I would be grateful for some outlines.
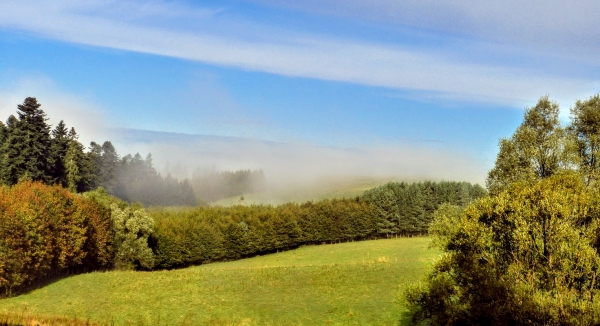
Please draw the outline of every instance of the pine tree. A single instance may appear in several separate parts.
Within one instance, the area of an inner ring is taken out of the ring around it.
[[[118,166],[119,161],[119,157],[114,147],[110,141],[105,141],[101,147],[102,153],[100,161],[100,169],[99,173],[100,179],[100,185],[112,193],[117,184]]]
[[[67,185],[68,189],[73,192],[77,192],[82,179],[80,167],[80,148],[81,144],[77,141],[71,141],[65,158],[65,162]]]
[[[70,142],[68,136],[68,130],[64,122],[62,119],[52,131],[52,137],[50,151],[50,159],[49,161],[52,178],[52,182],[62,185],[63,187],[67,187],[68,183],[66,174],[65,161]]]
[[[68,189],[73,192],[82,191],[83,171],[82,167],[84,158],[83,145],[77,140],[78,138],[74,128],[71,128],[68,134],[69,145],[67,151],[65,158],[65,169]]]
[[[19,176],[22,171],[22,162],[23,158],[20,156],[19,149],[20,138],[22,134],[21,130],[17,128],[18,122],[17,118],[13,115],[10,115],[6,123],[6,138],[2,145],[2,180],[3,184],[11,185],[17,183]]]
[[[36,98],[29,97],[24,100],[23,104],[18,105],[18,116],[19,121],[17,127],[22,133],[18,149],[22,158],[22,172],[19,176],[27,171],[33,181],[51,182],[51,177],[48,165],[48,158],[50,150],[50,127],[46,122],[46,114],[40,109],[41,105],[37,102]]]

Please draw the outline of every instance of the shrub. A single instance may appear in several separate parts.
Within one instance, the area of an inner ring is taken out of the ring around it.
[[[139,267],[150,269],[154,266],[154,258],[152,250],[148,247],[148,237],[153,232],[154,222],[142,209],[135,209],[133,210],[128,207],[121,209],[114,202],[111,206],[111,226],[114,233],[114,245],[115,251],[114,266],[118,269],[132,269]]]

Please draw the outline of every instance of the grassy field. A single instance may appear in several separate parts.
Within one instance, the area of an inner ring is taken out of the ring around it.
[[[274,186],[272,190],[258,193],[244,194],[244,201],[240,200],[241,196],[229,197],[210,204],[213,206],[228,206],[242,204],[246,205],[259,204],[264,204],[277,205],[292,202],[300,203],[308,201],[317,201],[325,199],[342,198],[351,198],[362,195],[365,191],[392,181],[397,181],[397,178],[355,177],[353,178],[330,178],[324,179],[318,182],[306,184],[288,185],[284,188]]]
[[[24,295],[0,300],[0,314],[4,312],[75,318],[106,324],[187,325],[397,325],[403,308],[397,303],[397,296],[407,283],[417,281],[428,269],[433,259],[439,255],[438,251],[428,248],[429,238],[400,238],[392,239],[304,247],[291,251],[236,261],[210,264],[180,270],[149,272],[116,272],[94,273],[70,277]]]

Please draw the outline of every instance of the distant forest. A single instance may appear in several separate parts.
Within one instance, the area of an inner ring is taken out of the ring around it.
[[[209,173],[195,176],[190,179],[179,180],[169,175],[163,176],[155,170],[151,153],[144,158],[140,154],[119,156],[113,144],[109,140],[102,143],[91,142],[87,150],[78,140],[78,135],[74,127],[68,128],[62,120],[53,128],[47,124],[47,118],[36,98],[28,97],[23,103],[17,106],[17,116],[13,115],[9,116],[5,124],[0,121],[0,183],[7,185],[14,185],[21,181],[40,181],[47,184],[57,184],[76,192],[83,192],[103,187],[112,195],[129,202],[138,202],[146,206],[196,205],[263,189],[265,185],[264,172],[245,170],[232,172],[228,171],[222,172],[213,171]]]

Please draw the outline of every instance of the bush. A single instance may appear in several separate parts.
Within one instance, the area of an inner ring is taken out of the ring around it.
[[[114,266],[118,269],[133,269],[138,268],[151,269],[154,265],[154,258],[152,250],[148,246],[148,238],[153,231],[154,221],[141,209],[131,209],[128,207],[121,209],[114,202],[111,206],[111,226],[114,233],[114,245],[115,251]]]

